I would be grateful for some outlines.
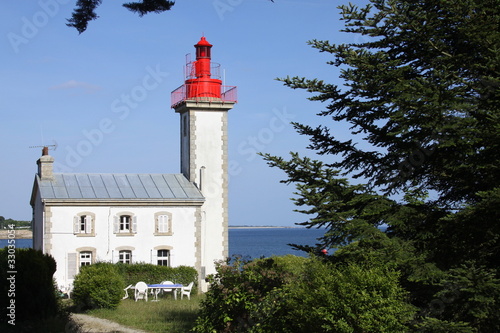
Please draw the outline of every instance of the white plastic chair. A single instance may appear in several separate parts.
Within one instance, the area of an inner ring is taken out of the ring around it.
[[[148,292],[147,294],[148,288],[148,287],[146,283],[141,281],[141,282],[136,283],[135,288],[135,292],[134,294],[136,303],[138,299],[144,299],[147,303],[148,297]]]
[[[176,298],[176,289],[166,288],[162,288],[161,291],[163,293],[172,293],[174,297],[175,300]],[[162,281],[161,284],[164,285],[174,284],[173,282],[169,281]],[[159,292],[160,292],[160,290],[156,291]]]
[[[124,287],[125,296],[121,299],[127,299],[129,297],[128,293],[128,289],[132,288],[134,286],[131,284],[129,285],[125,288]]]
[[[185,294],[186,295],[190,301],[190,295],[192,288],[194,284],[194,282],[191,282],[187,287],[183,287],[181,290],[181,300]]]

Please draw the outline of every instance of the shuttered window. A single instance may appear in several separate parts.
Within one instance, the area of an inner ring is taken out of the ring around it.
[[[126,214],[121,214],[123,215],[118,215],[114,217],[113,233],[117,234],[122,233],[126,234],[137,233],[137,217],[135,216],[130,215]]]
[[[156,213],[155,214],[155,235],[163,236],[166,235],[172,235],[172,212],[161,211]]]
[[[81,235],[93,236],[95,227],[94,226],[94,216],[85,212],[74,217],[73,226],[73,230],[74,234]]]
[[[158,232],[161,233],[166,233],[170,231],[169,228],[169,216],[167,215],[159,215],[158,218]]]

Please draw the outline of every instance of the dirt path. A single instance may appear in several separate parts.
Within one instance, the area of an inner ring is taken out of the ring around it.
[[[83,314],[78,314],[72,313],[71,317],[74,322],[73,324],[69,324],[66,331],[74,333],[140,333],[148,333],[145,331],[139,330],[126,327],[112,321],[98,318]],[[80,326],[80,330],[76,329]]]

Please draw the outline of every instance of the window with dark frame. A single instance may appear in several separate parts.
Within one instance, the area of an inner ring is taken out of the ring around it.
[[[130,232],[131,230],[131,216],[129,215],[121,215],[120,218],[120,231],[123,232]]]
[[[80,267],[83,266],[90,265],[92,262],[92,252],[88,251],[84,251],[80,252]]]
[[[73,233],[79,236],[94,236],[94,218],[93,214],[85,213],[81,214],[78,214],[74,216],[73,225]]]
[[[119,251],[119,262],[126,264],[131,264],[132,262],[132,254],[130,250],[121,250],[123,251]]]
[[[165,249],[161,249],[157,251],[157,265],[162,266],[170,266],[170,251]]]
[[[81,233],[85,233],[86,231],[87,215],[84,215],[80,216],[80,226],[79,230]]]

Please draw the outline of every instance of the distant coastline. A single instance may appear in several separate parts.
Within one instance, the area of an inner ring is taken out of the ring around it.
[[[32,239],[32,232],[31,230],[21,229],[15,229],[15,239]],[[4,230],[0,230],[0,239],[8,239],[8,236],[9,230],[5,229]]]

